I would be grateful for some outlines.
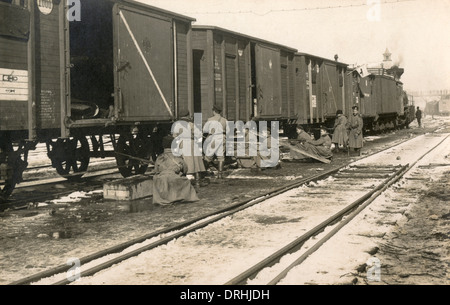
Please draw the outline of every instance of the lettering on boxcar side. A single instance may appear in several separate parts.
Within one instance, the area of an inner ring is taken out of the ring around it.
[[[40,94],[40,101],[39,110],[40,116],[42,120],[47,121],[53,123],[55,122],[55,109],[56,103],[54,97],[55,95],[53,91],[49,90],[42,90]]]
[[[0,69],[0,101],[28,101],[28,70]]]
[[[311,103],[313,108],[316,108],[317,106],[317,100],[316,95],[312,95],[312,99]]]

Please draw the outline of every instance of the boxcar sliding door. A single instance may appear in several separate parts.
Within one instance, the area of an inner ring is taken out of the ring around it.
[[[278,50],[256,44],[255,48],[256,66],[256,84],[257,112],[254,116],[262,118],[267,117],[273,118],[281,115],[282,109],[281,76],[280,51]]]
[[[119,117],[124,120],[156,120],[160,121],[172,119],[175,115],[174,94],[174,52],[172,19],[136,10],[116,4],[114,8],[114,33],[116,73],[115,77],[116,95],[115,102],[119,109]]]

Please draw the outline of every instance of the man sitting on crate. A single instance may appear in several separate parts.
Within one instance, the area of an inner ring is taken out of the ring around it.
[[[188,169],[187,165],[181,156],[179,157],[174,156],[171,149],[174,138],[169,136],[163,138],[163,142],[164,152],[160,155],[158,157],[155,163],[155,174],[153,180],[154,184],[153,189],[153,203],[163,205],[184,201],[189,202],[198,201],[199,199],[195,190],[189,180],[185,175]]]

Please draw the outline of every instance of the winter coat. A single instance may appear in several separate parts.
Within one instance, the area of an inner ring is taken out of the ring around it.
[[[349,141],[348,146],[351,148],[362,148],[363,146],[363,136],[362,132],[363,126],[363,120],[361,114],[356,114],[358,115],[351,115],[349,118],[347,125]]]
[[[335,121],[334,130],[332,137],[332,143],[336,143],[338,145],[346,146],[348,141],[347,126],[347,119],[343,114],[339,114]]]
[[[162,204],[162,205],[180,201],[186,201],[190,202],[199,200],[195,190],[188,179],[182,175],[187,172],[187,166],[182,157],[177,157],[173,155],[170,149],[165,149],[163,154],[159,155],[155,163],[155,173],[153,180],[153,203]]]

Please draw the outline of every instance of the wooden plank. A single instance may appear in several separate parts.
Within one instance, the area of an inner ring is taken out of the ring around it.
[[[0,79],[0,88],[11,88],[24,89],[28,89],[28,83],[26,82],[13,82],[1,81],[1,77]]]
[[[339,173],[333,177],[340,178],[361,178],[378,179],[387,178],[391,176],[392,176],[393,172],[389,174],[385,174],[367,173]]]
[[[0,93],[0,102],[1,100],[14,101],[27,101],[28,99],[28,94],[25,95],[5,94]]]
[[[299,148],[291,145],[283,141],[282,146],[286,146],[287,147],[291,150],[296,151],[294,152],[300,153],[306,156],[314,159],[327,164],[332,162],[331,161],[331,160],[316,156],[310,153]]]
[[[28,77],[28,71],[26,70],[12,69],[8,69],[0,68],[0,75],[6,75],[23,76]]]
[[[21,95],[28,95],[28,88],[23,88],[25,89],[19,88],[14,88],[2,87],[4,88],[0,88],[0,96],[5,95],[14,95],[12,96]]]

